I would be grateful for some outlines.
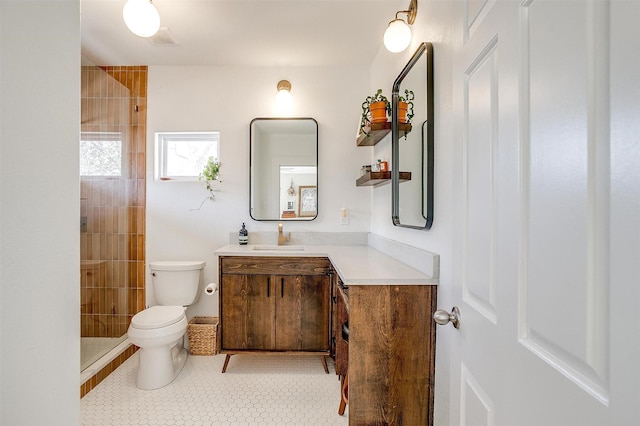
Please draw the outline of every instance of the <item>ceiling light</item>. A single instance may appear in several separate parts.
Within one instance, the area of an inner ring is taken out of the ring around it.
[[[397,12],[394,20],[390,22],[388,27],[385,32],[383,38],[385,47],[392,53],[397,53],[406,49],[410,44],[412,35],[409,25],[414,24],[417,11],[417,0],[411,0],[408,10]],[[407,14],[407,22],[397,17],[402,13]]]
[[[157,32],[160,26],[160,17],[157,10],[150,0],[128,0],[123,9],[123,18],[127,26],[131,32],[141,37],[151,37]]]
[[[292,103],[292,97],[290,92],[291,90],[291,85],[289,81],[285,80],[282,80],[277,83],[276,105],[280,108],[285,110],[289,109]]]

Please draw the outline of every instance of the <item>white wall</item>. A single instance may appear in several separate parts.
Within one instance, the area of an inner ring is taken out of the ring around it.
[[[452,123],[450,122],[451,70],[450,56],[454,41],[450,37],[457,23],[451,16],[452,10],[451,2],[433,1],[421,4],[416,21],[412,27],[413,35],[412,45],[403,52],[394,55],[382,47],[371,67],[371,93],[380,88],[390,97],[393,82],[413,54],[420,42],[429,41],[434,45],[435,133],[435,178],[434,223],[430,231],[419,231],[394,226],[391,221],[390,209],[377,209],[372,212],[371,232],[417,247],[442,254],[443,248],[448,250],[451,228],[450,216],[452,200],[451,196],[452,162]],[[373,205],[390,205],[391,189],[389,184],[373,190]],[[391,158],[391,136],[387,137],[373,148],[375,158]]]
[[[67,426],[79,423],[79,367],[80,363],[79,300],[79,210],[80,206],[78,145],[80,106],[80,0],[60,1],[3,1],[0,6],[1,67],[0,72],[1,109],[0,162],[0,233],[1,237],[0,272],[0,326],[0,384],[1,392],[0,425],[53,425]]]
[[[253,118],[279,116],[275,106],[276,83],[285,78],[291,82],[294,102],[291,116],[316,118],[319,129],[319,215],[312,222],[285,222],[285,231],[338,232],[369,232],[371,213],[371,188],[354,186],[361,166],[370,162],[371,149],[356,147],[355,140],[362,101],[369,89],[368,67],[318,68],[177,67],[149,66],[148,97],[147,224],[147,261],[176,259],[201,259],[207,262],[204,274],[204,283],[216,281],[217,273],[213,251],[227,244],[229,232],[236,232],[244,221],[250,234],[257,231],[277,231],[277,222],[256,222],[249,217],[249,123]],[[153,143],[154,131],[198,131],[216,130],[221,132],[220,158],[222,182],[213,202],[208,201],[196,211],[207,194],[202,182],[169,182],[153,180]],[[217,315],[217,296],[203,297],[188,310],[188,315]],[[339,210],[343,205],[349,209],[349,225],[339,225]],[[148,290],[148,304],[155,304],[152,290]],[[381,210],[390,212],[390,201],[386,200]]]
[[[434,48],[435,134],[434,222],[432,228],[426,231],[395,227],[390,220],[390,208],[372,210],[371,232],[400,242],[440,254],[440,284],[438,290],[438,309],[451,309],[452,261],[451,256],[452,252],[453,212],[452,186],[454,165],[453,148],[453,125],[451,121],[451,54],[460,40],[453,39],[452,34],[462,34],[456,29],[462,21],[457,3],[432,0],[420,2],[416,21],[412,26],[413,37],[411,46],[402,53],[392,54],[382,47],[371,67],[371,93],[380,88],[390,97],[393,82],[415,51],[419,43],[426,41],[431,42]],[[435,412],[434,424],[445,425],[449,420],[449,361],[451,332],[446,328],[438,328],[436,361]],[[387,185],[373,190],[372,201],[374,205],[390,206],[391,186]],[[374,147],[374,158],[391,158],[390,135]]]

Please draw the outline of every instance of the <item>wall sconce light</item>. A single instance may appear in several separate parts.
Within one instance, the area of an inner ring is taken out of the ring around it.
[[[157,10],[150,0],[127,0],[127,1],[123,9],[123,18],[129,30],[133,33],[141,37],[150,37],[158,32],[160,25],[160,17]]]
[[[282,80],[277,83],[276,105],[280,108],[285,110],[290,108],[292,101],[292,97],[290,92],[291,90],[291,83],[286,80]]]
[[[417,0],[410,0],[409,10],[399,11],[396,14],[395,19],[390,22],[388,27],[385,32],[383,38],[385,47],[392,53],[397,53],[406,49],[410,44],[412,35],[409,25],[412,25],[415,21],[417,13]],[[402,13],[407,14],[407,23],[397,16]]]

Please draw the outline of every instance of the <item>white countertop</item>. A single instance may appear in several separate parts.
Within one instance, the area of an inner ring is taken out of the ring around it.
[[[301,251],[289,251],[279,248],[256,250],[252,244],[244,246],[236,245],[227,245],[215,251],[216,256],[255,256],[318,257],[328,257],[345,285],[386,285],[390,284],[407,285],[438,285],[438,279],[417,270],[377,250],[366,245],[312,245],[296,246],[296,248],[305,248]]]

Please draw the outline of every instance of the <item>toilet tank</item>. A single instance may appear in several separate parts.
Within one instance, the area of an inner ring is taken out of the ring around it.
[[[159,305],[168,306],[172,305],[179,306],[189,306],[198,299],[201,270],[205,267],[205,261],[156,261],[150,263],[149,266],[151,271],[154,294]]]

